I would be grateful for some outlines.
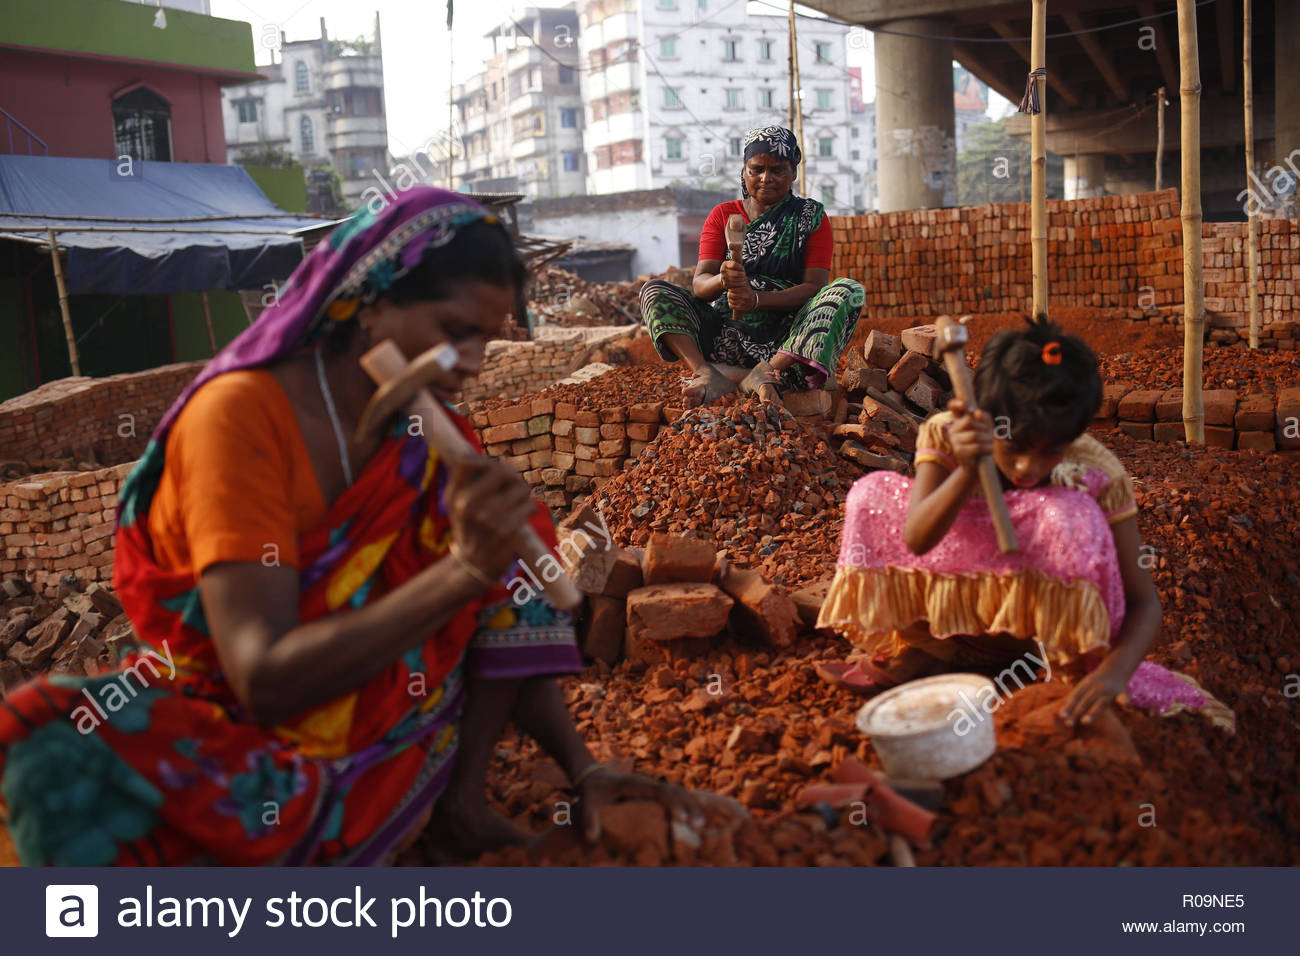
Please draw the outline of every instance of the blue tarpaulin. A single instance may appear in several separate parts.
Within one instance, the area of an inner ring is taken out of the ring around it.
[[[275,207],[241,166],[12,155],[0,155],[0,238],[48,244],[48,230],[54,229],[59,246],[67,250],[67,285],[72,293],[152,294],[217,289],[257,289],[274,280],[285,279],[303,257],[302,233],[331,226],[331,222],[289,214]]]

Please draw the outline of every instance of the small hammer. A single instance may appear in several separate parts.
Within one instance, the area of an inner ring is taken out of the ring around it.
[[[728,218],[725,230],[726,244],[730,252],[732,260],[743,267],[743,248],[745,229],[745,220],[741,214],[733,214]],[[733,319],[739,321],[743,313],[742,309],[733,309]]]
[[[456,347],[445,343],[427,351],[410,363],[397,345],[386,339],[361,356],[360,365],[380,387],[367,405],[358,428],[359,436],[379,429],[393,414],[402,409],[419,421],[427,443],[448,466],[471,463],[482,458],[424,386],[453,367],[459,359]],[[526,524],[516,531],[514,542],[516,553],[530,569],[535,579],[542,582],[545,596],[559,610],[571,610],[581,602],[582,596],[568,576],[561,571],[559,562],[532,527]],[[543,574],[545,557],[560,575],[552,580]]]
[[[955,396],[973,412],[976,407],[974,389],[970,371],[965,361],[965,348],[969,338],[967,327],[949,316],[942,316],[935,320],[937,334],[934,344],[934,357],[943,362],[951,380]],[[991,456],[980,456],[978,470],[983,495],[992,516],[1000,549],[1004,554],[1018,550],[1018,542],[1003,495],[997,467]]]

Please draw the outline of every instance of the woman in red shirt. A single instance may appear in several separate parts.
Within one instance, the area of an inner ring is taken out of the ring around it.
[[[640,298],[643,319],[661,357],[669,361],[684,360],[694,373],[683,391],[690,404],[705,404],[736,389],[778,404],[781,389],[806,390],[823,386],[851,337],[864,302],[862,285],[848,278],[829,279],[833,244],[831,225],[820,202],[793,194],[791,188],[801,156],[794,134],[784,127],[770,126],[753,130],[746,135],[741,183],[742,199],[715,206],[704,224],[691,292],[658,278],[645,283]],[[738,212],[746,221],[742,261],[732,261],[723,236],[727,219]]]

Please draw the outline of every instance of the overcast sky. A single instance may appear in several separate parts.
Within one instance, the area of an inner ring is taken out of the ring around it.
[[[269,64],[279,30],[291,41],[318,38],[320,17],[324,17],[331,38],[349,39],[372,34],[375,11],[380,14],[390,152],[400,156],[420,148],[435,132],[446,127],[449,48],[444,0],[210,0],[212,15],[252,23],[257,64]],[[484,50],[483,34],[506,19],[507,12],[522,5],[501,0],[460,0],[455,5],[455,80],[462,81],[482,69]],[[863,67],[866,99],[873,99],[870,35],[864,33],[863,39],[849,45],[849,65]],[[750,13],[779,13],[783,0],[750,3]]]

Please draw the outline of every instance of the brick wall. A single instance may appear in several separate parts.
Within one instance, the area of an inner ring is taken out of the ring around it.
[[[461,400],[469,404],[496,398],[514,398],[539,391],[591,362],[620,361],[625,360],[627,344],[642,327],[638,325],[577,328],[541,327],[535,340],[519,342],[495,340],[488,343],[483,367],[478,377],[463,390]]]
[[[1027,310],[1032,297],[1029,204],[1014,203],[833,218],[836,242],[832,272],[864,283],[868,316],[899,317]],[[1150,193],[1048,202],[1049,297],[1052,305],[1095,307],[1127,312],[1127,317],[1177,321],[1183,298],[1181,219],[1176,189]],[[1294,316],[1300,272],[1300,222],[1293,220],[1260,221],[1261,320],[1270,341],[1294,341]],[[1216,340],[1235,341],[1226,331],[1245,326],[1245,224],[1204,223],[1208,321],[1212,327],[1225,330]]]
[[[191,362],[102,378],[72,377],[50,382],[34,390],[0,403],[0,459],[30,461],[64,458],[86,459],[91,452],[99,463],[117,463],[138,459],[161,416],[202,367],[204,362]]]

